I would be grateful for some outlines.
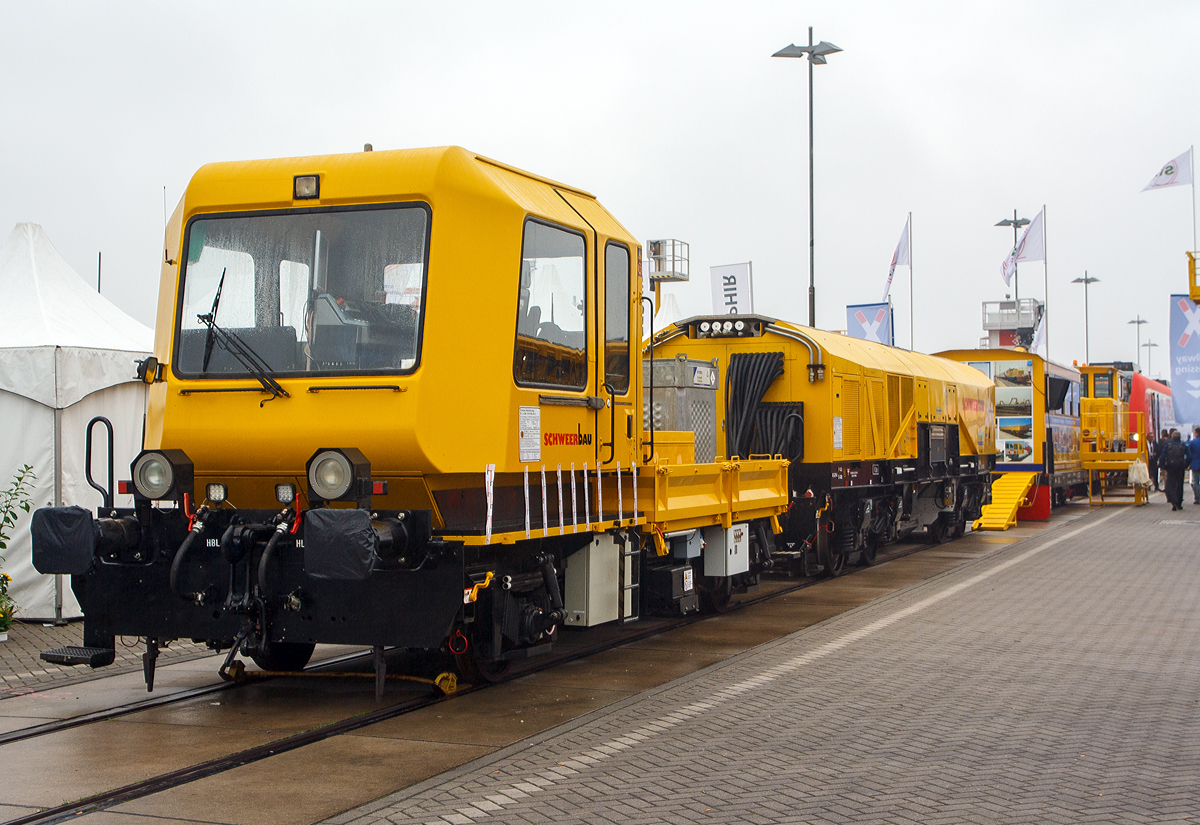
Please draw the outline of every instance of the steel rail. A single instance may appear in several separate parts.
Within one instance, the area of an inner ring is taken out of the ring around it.
[[[224,682],[142,700],[80,715],[6,732],[0,734],[0,746],[30,739],[98,722],[109,720],[146,710],[153,709],[220,692],[243,685],[241,682]],[[326,668],[369,657],[373,654],[369,651],[342,655],[308,665],[304,672],[318,672]],[[75,684],[86,684],[95,679]]]
[[[55,825],[81,816],[189,783],[384,721],[524,676],[711,618],[713,614],[698,613],[665,622],[635,633],[623,633],[602,642],[547,659],[534,667],[520,670],[495,683],[468,685],[448,695],[422,697],[331,723],[261,745],[209,760],[4,822],[0,825]],[[725,614],[744,609],[821,583],[827,577],[819,576],[732,603]],[[879,558],[873,566],[919,552],[938,545],[917,544]],[[221,689],[223,685],[201,690]],[[347,658],[355,658],[364,654],[355,654]]]

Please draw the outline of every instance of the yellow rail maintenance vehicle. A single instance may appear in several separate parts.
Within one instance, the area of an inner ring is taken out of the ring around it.
[[[1120,452],[1125,450],[1127,443],[1138,430],[1129,426],[1129,407],[1134,369],[1134,365],[1128,361],[1079,365],[1077,368],[1081,374],[1081,439],[1084,452]]]
[[[718,458],[776,455],[789,459],[790,509],[779,521],[780,535],[758,532],[759,543],[767,548],[762,561],[809,575],[823,567],[828,575],[839,575],[851,559],[865,565],[873,563],[879,546],[921,530],[934,543],[961,535],[987,499],[995,455],[994,385],[986,376],[964,364],[755,315],[690,317],[655,335],[652,350],[657,395],[660,374],[674,363],[704,370],[707,363],[714,369],[719,426],[713,435],[696,430],[696,452],[701,453],[701,438],[714,440]]]
[[[561,629],[636,619],[643,610],[686,612],[697,608],[693,563],[661,552],[649,536],[705,526],[732,540],[787,509],[786,461],[772,458],[688,466],[688,485],[681,491],[635,418],[642,405],[641,360],[630,355],[641,334],[641,250],[636,240],[588,193],[452,147],[207,165],[195,173],[166,230],[154,354],[137,369],[150,388],[143,451],[131,465],[132,509],[45,508],[34,517],[35,554],[41,572],[68,574],[85,614],[85,646],[43,654],[55,661],[98,666],[112,662],[115,635],[145,637],[148,688],[160,639],[191,638],[247,656],[268,669],[296,670],[307,662],[316,642],[374,646],[379,677],[384,646],[442,651],[473,678],[496,678],[512,660],[547,651]]]

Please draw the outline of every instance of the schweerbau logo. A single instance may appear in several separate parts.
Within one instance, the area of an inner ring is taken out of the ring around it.
[[[543,434],[543,446],[584,446],[592,444],[592,434],[578,431],[574,433],[560,433],[548,432]]]

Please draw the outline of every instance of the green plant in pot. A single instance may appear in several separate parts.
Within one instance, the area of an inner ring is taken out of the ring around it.
[[[24,465],[18,470],[9,486],[0,492],[0,551],[6,550],[8,541],[11,537],[21,513],[28,513],[31,507],[30,490],[32,483],[36,477],[30,465]],[[0,570],[0,636],[6,637],[19,606],[7,592],[13,578]],[[0,554],[0,563],[5,559]]]

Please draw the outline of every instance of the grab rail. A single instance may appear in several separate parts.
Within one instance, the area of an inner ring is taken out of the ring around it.
[[[114,473],[114,431],[111,423],[105,416],[96,416],[87,424],[85,443],[85,476],[89,485],[102,495],[104,509],[112,509],[113,505]],[[102,423],[107,430],[108,464],[108,485],[107,489],[97,484],[92,475],[92,454],[93,432],[94,426],[98,423]]]

